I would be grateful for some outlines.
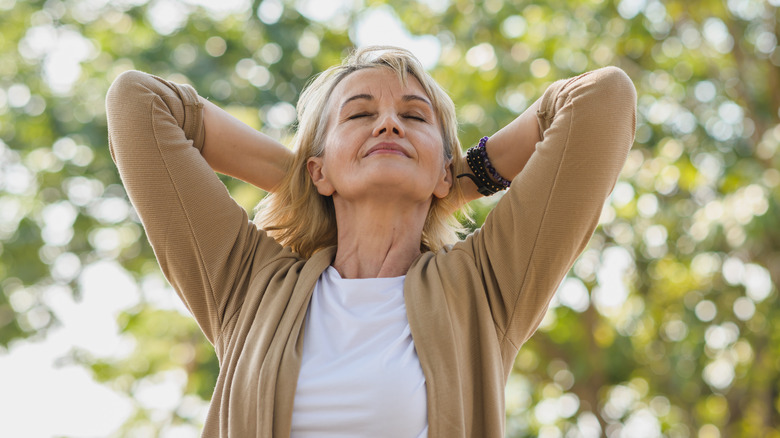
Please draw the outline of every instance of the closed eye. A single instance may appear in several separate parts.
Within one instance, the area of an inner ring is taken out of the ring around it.
[[[407,114],[403,116],[403,117],[414,120],[423,122],[427,122],[427,120],[423,117],[412,114]]]
[[[359,118],[371,116],[370,115],[369,113],[356,113],[358,114],[351,115],[346,119],[350,120],[357,119]]]

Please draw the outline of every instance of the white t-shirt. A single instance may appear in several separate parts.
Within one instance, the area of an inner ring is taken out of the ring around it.
[[[361,279],[342,279],[336,268],[330,267],[321,275],[314,289],[305,324],[302,361],[294,402],[291,438],[365,437],[422,438],[427,437],[427,397],[424,377],[411,335],[404,302],[403,285],[405,277]]]

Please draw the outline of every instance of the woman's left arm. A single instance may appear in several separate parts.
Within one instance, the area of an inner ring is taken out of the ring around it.
[[[506,341],[518,348],[536,330],[559,284],[590,239],[597,225],[603,205],[613,188],[633,143],[635,127],[636,92],[630,79],[621,69],[611,67],[590,72],[568,80],[559,81],[550,86],[538,102],[486,142],[488,157],[497,171],[512,182],[511,187],[488,216],[482,228],[454,247],[470,252],[481,275],[494,322]]]

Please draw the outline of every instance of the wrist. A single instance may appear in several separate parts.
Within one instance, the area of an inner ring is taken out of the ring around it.
[[[476,146],[470,147],[465,158],[471,173],[464,173],[457,175],[457,178],[465,177],[473,181],[477,191],[484,196],[489,196],[506,189],[511,185],[510,181],[504,178],[496,171],[487,154],[486,145],[489,137],[485,136],[479,142]]]

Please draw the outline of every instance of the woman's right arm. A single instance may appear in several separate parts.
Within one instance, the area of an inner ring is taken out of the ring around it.
[[[270,192],[279,184],[289,168],[293,155],[291,151],[270,137],[248,126],[206,99],[199,97],[200,101],[203,105],[203,121],[205,128],[205,137],[201,153],[212,169],[220,173],[234,177]]]
[[[230,126],[219,122],[203,126],[204,106],[193,87],[176,84],[139,71],[130,71],[122,74],[114,81],[106,97],[109,147],[129,197],[140,218],[163,273],[195,318],[206,336],[213,343],[218,339],[225,322],[240,308],[245,291],[237,286],[248,277],[253,262],[271,259],[284,253],[283,248],[249,221],[246,211],[233,200],[202,154],[204,147],[219,155],[219,150],[218,132]]]

